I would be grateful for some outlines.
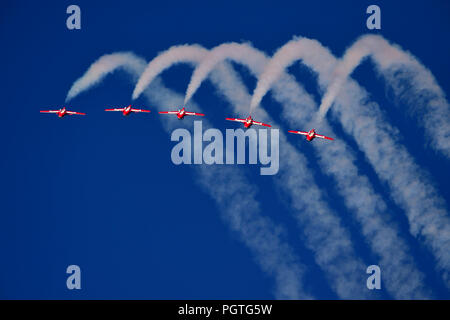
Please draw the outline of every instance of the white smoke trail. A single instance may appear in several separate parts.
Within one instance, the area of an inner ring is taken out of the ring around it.
[[[207,53],[209,51],[197,45],[181,45],[172,47],[160,54],[150,62],[140,77],[135,87],[132,95],[132,99],[137,99],[142,93],[156,77],[168,68],[181,61],[186,62],[198,63]]]
[[[335,70],[333,72],[333,79],[323,97],[318,111],[320,119],[324,118],[328,110],[331,106],[333,102],[338,94],[342,86],[355,68],[357,67],[363,58],[367,56],[371,52],[366,48],[360,48],[363,50],[358,50],[348,51],[344,56],[343,60],[335,66]],[[293,51],[291,50],[282,50],[285,51]]]
[[[351,149],[341,140],[337,139],[329,146],[325,147],[317,142],[313,146],[319,158],[319,165],[324,172],[334,178],[337,184],[337,190],[344,200],[346,205],[353,214],[360,227],[362,233],[373,252],[378,256],[377,264],[383,269],[384,285],[395,299],[422,299],[431,297],[429,290],[424,286],[424,276],[418,269],[411,254],[408,244],[401,238],[399,229],[381,196],[375,192],[369,180],[361,174],[356,165],[356,159]],[[317,106],[311,97],[300,90],[294,79],[287,77],[275,83],[273,95],[275,99],[283,105],[283,118],[293,127],[307,128],[311,122],[310,117],[317,110]],[[332,136],[336,136],[325,120],[321,125],[321,130]],[[305,143],[301,139],[300,144]]]
[[[416,164],[405,148],[397,142],[398,131],[386,122],[378,105],[369,101],[367,93],[352,80],[346,80],[335,99],[336,104],[335,113],[347,133],[353,136],[358,145],[365,154],[380,179],[388,183],[394,200],[405,212],[409,222],[411,234],[423,241],[436,258],[438,268],[442,273],[446,285],[450,287],[450,229],[450,221],[446,213],[445,203],[427,177],[426,173]],[[324,89],[336,80],[336,69],[337,61],[332,54],[317,41],[304,38],[299,38],[291,41],[278,50],[270,64],[284,70],[298,60],[302,59],[304,64],[309,67],[317,73],[320,86]],[[266,82],[274,83],[276,79],[273,72],[267,72]]]
[[[376,194],[367,178],[358,174],[358,170],[355,164],[356,160],[346,144],[338,140],[325,148],[319,144],[313,144],[319,154],[321,168],[338,182],[340,194],[344,197],[347,207],[355,213],[355,217],[360,223],[364,235],[372,248],[380,257],[388,289],[395,297],[405,299],[430,297],[423,285],[423,275],[418,271],[412,258],[409,253],[408,245],[398,235],[398,229],[391,220],[384,201]],[[308,115],[313,115],[317,107],[312,98],[298,85],[294,79],[286,74],[280,73],[281,81],[275,84],[276,98],[283,106],[283,113],[287,121],[294,125],[305,125],[309,123]],[[214,68],[214,64],[229,59],[247,66],[257,78],[269,63],[269,59],[259,51],[246,44],[229,43],[221,45],[213,49],[198,68],[204,68],[198,74],[206,76]],[[243,93],[242,86],[239,81],[222,72],[211,72],[211,79],[224,95],[238,111],[243,112],[250,99],[247,93]],[[287,164],[294,164],[294,168],[285,169],[288,177],[282,184],[292,181],[286,189],[288,194],[300,194],[306,186],[302,186],[298,181],[304,179],[305,172],[295,177],[295,170],[299,170],[299,163],[305,163],[286,141],[282,141],[283,148],[286,152],[281,158],[289,159]],[[261,112],[257,115],[270,123],[274,122]],[[332,133],[331,129],[324,123],[322,128],[328,133]],[[322,226],[317,230],[325,230]]]
[[[277,81],[285,72],[286,66],[282,65],[279,65],[280,61],[282,63],[286,61],[293,61],[298,53],[288,50],[279,50],[274,57],[274,59],[269,60],[263,71],[258,78],[257,84],[254,90],[251,100],[250,107],[252,110],[260,104],[262,99],[266,93],[270,90],[276,80]],[[298,50],[302,52],[306,51],[305,48],[299,47]]]
[[[372,57],[376,65],[376,71],[382,75],[398,97],[403,99],[415,115],[420,125],[424,127],[427,136],[431,141],[431,146],[437,150],[443,152],[445,156],[450,157],[450,107],[443,91],[430,71],[409,53],[402,50],[399,46],[391,44],[380,35],[367,35],[358,39],[346,52],[336,67],[335,78],[329,85],[319,108],[319,115],[322,119],[326,114],[346,80],[366,57]]]
[[[299,262],[291,247],[284,240],[283,229],[279,228],[268,218],[260,215],[260,209],[255,197],[256,189],[244,181],[242,173],[234,167],[194,166],[201,178],[197,180],[205,190],[217,203],[225,219],[248,247],[264,271],[275,277],[277,287],[276,296],[282,299],[288,299],[311,298],[305,293],[301,280],[304,268]],[[119,69],[123,69],[133,77],[137,79],[142,73],[146,65],[144,60],[131,53],[116,53],[103,56],[93,63],[86,73],[76,81],[70,90],[68,97],[73,98],[82,92],[87,90],[99,82],[107,75]],[[146,97],[159,108],[163,109],[168,104],[179,105],[182,100],[181,96],[163,86],[160,80],[156,79],[145,92]],[[202,123],[207,125],[207,120]]]
[[[141,61],[138,59],[131,59],[134,55],[128,52],[120,53],[105,55],[100,58],[94,63],[92,64],[83,76],[75,81],[68,93],[66,99],[66,103],[72,99],[84,91],[85,91],[100,83],[107,75],[118,69],[125,69],[131,76],[138,77],[142,68]]]
[[[348,156],[349,152],[348,147],[343,147],[338,143],[331,154],[324,148],[317,148],[321,153],[321,163],[329,175],[335,175],[347,205],[350,209],[355,211],[363,229],[363,234],[367,237],[373,250],[381,256],[381,264],[388,289],[395,298],[422,298],[429,296],[422,287],[423,276],[416,268],[412,259],[408,254],[408,247],[405,243],[397,234],[397,230],[387,216],[384,202],[374,192],[366,178],[358,176],[354,158]],[[218,67],[211,72],[211,79],[220,90],[223,95],[229,100],[238,112],[243,112],[242,107],[247,106],[250,99],[246,91],[231,69],[218,71],[217,69],[223,69],[221,61]],[[317,107],[309,96],[297,86],[296,81],[285,74],[283,85],[277,87],[278,99],[282,101],[285,110],[284,114],[291,114],[288,118],[299,124],[302,117],[292,115],[306,115],[291,108],[302,107],[298,101],[306,101],[310,111],[306,114],[313,114]],[[263,54],[248,45],[234,44],[225,44],[220,49],[228,52],[221,58],[216,56],[218,62],[226,57],[247,65],[256,76],[261,73],[268,60]],[[284,177],[283,172],[288,172],[286,179],[280,179],[282,187],[289,194],[302,194],[303,190],[298,185],[297,181],[302,178],[302,174],[295,168],[289,168],[279,173]],[[296,153],[283,137],[282,143],[283,147],[288,146],[282,158],[288,160],[287,164],[293,166],[302,161]],[[171,54],[169,49],[165,54],[176,58],[173,63],[187,62],[192,64],[193,49],[190,49],[186,56],[182,55],[182,50],[188,47],[178,47],[176,54]],[[195,55],[198,61],[204,54],[205,50],[194,46],[199,52]],[[257,114],[270,123],[274,122],[265,115]],[[294,200],[296,207],[303,208],[300,201]],[[336,159],[340,159],[338,168],[330,164],[336,163]],[[161,55],[154,60],[165,59]],[[293,183],[286,184],[287,180]],[[311,226],[311,220],[307,224]]]
[[[185,105],[192,97],[200,86],[203,81],[208,77],[210,72],[219,64],[217,63],[224,61],[225,59],[218,55],[215,55],[215,52],[222,52],[219,50],[213,50],[208,54],[208,58],[201,63],[194,71],[193,75],[192,75],[186,91],[185,100]],[[216,49],[220,47],[219,45]]]

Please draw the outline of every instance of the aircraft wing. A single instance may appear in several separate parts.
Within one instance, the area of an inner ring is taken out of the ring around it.
[[[308,135],[308,133],[307,132],[299,131],[290,130],[287,132],[298,134],[304,135]]]
[[[231,118],[226,118],[226,120],[239,122],[244,123],[247,121],[245,119]]]
[[[335,140],[333,138],[322,135],[316,134],[315,137],[322,138],[322,139]]]
[[[269,127],[271,127],[271,125],[260,122],[254,121],[252,123],[256,125],[264,126]]]
[[[105,111],[118,111],[123,112],[124,110],[124,108],[113,108],[111,109],[105,109]]]
[[[134,112],[144,112],[149,113],[152,111],[143,109],[137,109],[131,108],[131,111]]]
[[[163,114],[176,114],[179,112],[177,111],[161,111],[158,113]]]
[[[60,111],[58,110],[41,110],[40,113],[57,113]]]
[[[84,113],[76,112],[72,111],[66,111],[67,114],[74,115],[87,115]]]
[[[201,113],[189,112],[185,112],[186,115],[199,116],[203,116],[205,115]]]

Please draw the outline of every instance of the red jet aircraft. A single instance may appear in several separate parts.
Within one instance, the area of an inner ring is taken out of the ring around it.
[[[58,110],[42,110],[39,112],[44,113],[55,113],[61,118],[65,116],[66,115],[85,115],[87,114],[83,113],[71,111],[66,110],[66,107],[64,107]]]
[[[179,119],[183,119],[186,115],[193,116],[203,116],[205,115],[201,113],[187,112],[185,109],[185,107],[182,107],[180,110],[176,111],[162,111],[158,113],[163,114],[176,114],[178,118]]]
[[[259,122],[253,120],[251,116],[249,115],[246,119],[232,118],[226,118],[226,120],[239,122],[244,123],[244,127],[247,128],[251,127],[253,124],[258,125],[269,127],[271,127],[271,125]]]
[[[329,137],[317,134],[316,135],[315,129],[311,129],[309,132],[299,131],[297,131],[289,130],[290,133],[301,134],[301,135],[305,135],[307,140],[310,141],[311,141],[316,137],[324,139],[333,140],[335,139]]]
[[[150,110],[139,109],[135,109],[130,105],[124,108],[121,108],[105,109],[105,111],[117,111],[122,112],[124,116],[126,116],[133,112],[143,112],[150,113]]]

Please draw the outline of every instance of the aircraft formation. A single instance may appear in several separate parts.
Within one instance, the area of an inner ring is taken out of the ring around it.
[[[131,104],[129,106],[122,108],[113,108],[105,109],[105,111],[110,112],[122,112],[123,116],[127,116],[133,113],[150,113],[150,110],[133,108]],[[182,119],[186,116],[206,116],[201,113],[189,112],[185,110],[185,106],[182,106],[180,109],[172,111],[160,111],[159,114],[169,114],[176,115],[178,119]],[[245,128],[249,128],[253,125],[258,125],[267,127],[271,127],[271,125],[264,123],[256,121],[249,115],[246,119],[234,118],[226,118],[226,120],[231,121],[243,123]],[[316,133],[315,129],[311,129],[309,132],[301,131],[289,130],[288,132],[302,135],[306,136],[306,140],[310,142],[315,138],[320,138],[330,140],[334,140],[333,138],[322,135]],[[59,118],[61,118],[67,115],[86,115],[86,113],[71,111],[67,110],[65,106],[61,108],[56,110],[41,110],[40,113],[52,113],[57,114]]]

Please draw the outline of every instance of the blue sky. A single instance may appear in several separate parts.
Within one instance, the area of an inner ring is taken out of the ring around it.
[[[89,114],[84,118],[67,117],[62,119],[38,113],[42,109],[51,109],[63,104],[68,90],[96,59],[105,54],[120,51],[131,51],[149,60],[172,45],[197,43],[209,48],[231,41],[248,41],[269,55],[296,35],[317,39],[338,57],[360,36],[367,33],[365,8],[371,4],[379,4],[382,12],[382,30],[376,32],[410,52],[431,71],[445,93],[450,91],[449,57],[450,5],[447,1],[269,1],[175,1],[157,2],[127,1],[112,5],[107,1],[3,1],[0,12],[0,27],[2,74],[0,89],[3,106],[0,129],[3,137],[0,230],[0,299],[274,299],[274,278],[262,270],[236,233],[232,232],[216,204],[196,182],[196,171],[188,166],[175,166],[169,158],[173,144],[161,125],[165,118],[155,113],[127,117],[103,112],[106,106],[129,104],[133,85],[124,73],[107,77],[99,86],[71,100],[70,108]],[[390,123],[399,129],[404,138],[402,143],[429,177],[449,209],[450,199],[449,160],[426,145],[426,135],[392,98],[383,80],[374,73],[372,63],[364,62],[352,75],[380,105]],[[274,177],[260,176],[255,168],[243,165],[242,170],[249,183],[256,186],[263,214],[286,229],[286,239],[306,267],[304,286],[317,299],[338,299],[326,273],[315,262],[313,251],[303,244],[300,229],[293,220],[291,209],[285,205],[285,196],[273,183]],[[378,194],[384,199],[409,246],[418,269],[425,275],[424,282],[435,298],[448,299],[450,295],[435,267],[434,257],[417,239],[409,235],[407,218],[392,198],[389,187],[380,180],[352,139],[343,134],[338,138],[343,139],[354,149],[360,171],[367,176]],[[359,229],[336,191],[336,184],[315,165],[315,150],[310,145],[298,144],[298,137],[288,137],[312,161],[311,170],[318,184],[327,195],[328,204],[341,216],[343,226],[350,232],[356,252],[366,263],[377,264],[376,256],[369,250]],[[217,95],[212,84],[206,81],[194,97],[215,127],[223,130],[229,125],[220,119],[233,115],[226,101]],[[181,65],[166,71],[162,77],[166,86],[180,93],[184,93],[192,72],[192,67]],[[288,69],[320,103],[320,96],[315,78],[298,64]],[[82,272],[82,291],[67,290],[65,269],[70,264],[80,265]],[[82,30],[66,29],[66,7],[75,3],[81,7]],[[268,93],[263,102],[269,113],[278,120],[277,104]],[[250,91],[257,81],[236,65]],[[393,298],[387,291],[373,292],[373,298]],[[155,109],[141,98],[138,106]],[[309,128],[291,128],[282,121],[281,130]],[[330,121],[336,132],[342,133],[340,126]]]

